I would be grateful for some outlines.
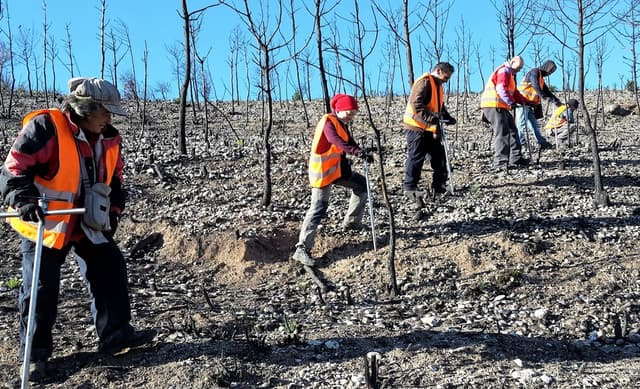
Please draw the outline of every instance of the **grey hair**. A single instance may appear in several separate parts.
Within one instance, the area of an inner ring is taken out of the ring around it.
[[[61,110],[65,112],[70,112],[72,116],[74,115],[80,119],[85,119],[95,112],[99,111],[102,107],[102,105],[90,99],[84,98],[80,98],[74,95],[69,95],[62,103]]]

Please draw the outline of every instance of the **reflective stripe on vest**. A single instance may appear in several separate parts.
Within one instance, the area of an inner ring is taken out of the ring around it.
[[[541,101],[541,98],[535,90],[530,82],[523,79],[518,86],[520,93],[528,100],[538,105]],[[544,79],[541,72],[538,75],[538,83],[541,91],[545,84]]]
[[[428,72],[419,77],[416,82],[425,78],[429,78],[431,91],[432,91],[430,101],[425,106],[426,110],[430,112],[441,112],[444,96],[443,87],[437,84],[433,77]],[[421,116],[417,114],[412,103],[408,101],[403,118],[404,123],[410,126],[420,128],[426,131],[429,131],[435,133],[437,129],[437,126],[430,123],[425,122]],[[436,93],[432,92],[436,91]]]
[[[562,116],[567,107],[567,105],[566,104],[557,108],[553,115],[549,120],[545,126],[545,129],[550,129],[559,128],[563,126],[567,123],[567,119],[566,118]]]
[[[347,142],[349,138],[348,134],[339,120],[334,114],[325,114],[318,123],[316,127],[310,155],[308,171],[310,186],[316,188],[322,188],[332,183],[341,177],[341,172],[340,163],[343,152],[336,146],[332,144],[327,150],[323,151],[318,150],[321,139],[328,143],[323,132],[324,126],[327,120],[331,121],[334,126],[339,137]]]
[[[34,179],[34,183],[42,195],[58,199],[48,202],[48,210],[61,210],[73,208],[74,200],[80,184],[80,174],[79,159],[74,135],[65,115],[56,109],[34,111],[26,115],[23,121],[23,126],[37,115],[48,114],[55,125],[58,143],[58,152],[59,166],[55,176],[48,180],[37,175]],[[62,248],[66,242],[66,233],[71,215],[48,215],[45,219],[45,227],[43,245],[50,248]],[[12,227],[22,236],[34,242],[37,237],[37,224],[24,221],[18,218],[10,218],[9,221]]]
[[[496,87],[494,80],[497,76],[497,73],[506,66],[503,64],[494,71],[491,76],[488,80],[484,88],[481,98],[480,107],[483,108],[503,108],[509,110],[510,106],[500,98],[501,97],[497,94]],[[515,91],[515,82],[513,78],[514,77],[510,77],[510,81],[507,87],[508,91]]]

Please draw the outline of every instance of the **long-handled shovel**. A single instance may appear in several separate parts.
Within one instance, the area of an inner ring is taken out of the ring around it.
[[[30,292],[30,299],[26,338],[24,348],[24,356],[22,368],[22,381],[21,388],[26,389],[28,386],[30,370],[29,369],[32,341],[34,330],[34,324],[38,290],[40,266],[45,228],[44,217],[38,223],[32,275],[32,282]],[[81,214],[85,212],[85,208],[76,208],[60,210],[48,211],[48,201],[55,199],[43,197],[38,199],[38,204],[43,211],[44,216],[50,215]],[[19,217],[18,212],[5,212],[0,214],[0,218]]]
[[[374,211],[374,204],[371,189],[369,173],[369,164],[366,157],[364,159],[364,166],[366,182],[367,193],[369,209],[373,245],[374,251],[377,251],[377,242],[375,226]]]

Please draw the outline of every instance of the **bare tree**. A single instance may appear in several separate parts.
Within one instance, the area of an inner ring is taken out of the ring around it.
[[[70,74],[70,78],[74,78],[74,57],[72,49],[72,40],[70,30],[70,25],[67,23],[65,26],[66,35],[66,39],[64,42],[67,56],[69,62],[65,66]]]
[[[374,10],[372,6],[373,20],[368,24],[370,28],[366,28],[360,16],[360,9],[358,4],[358,0],[354,0],[353,14],[352,15],[354,27],[354,35],[352,41],[352,47],[343,49],[344,54],[344,58],[354,64],[356,68],[357,86],[364,103],[368,122],[375,134],[376,146],[379,156],[377,165],[380,173],[380,180],[382,193],[388,215],[389,229],[389,254],[387,264],[389,275],[388,291],[397,296],[400,292],[397,284],[395,266],[395,249],[396,243],[394,213],[390,201],[388,193],[384,169],[384,157],[381,134],[373,118],[366,85],[367,76],[366,67],[366,60],[371,54],[376,44],[379,32]],[[363,42],[368,41],[364,36],[373,34],[369,48],[363,47]]]
[[[42,4],[43,16],[43,41],[42,39],[43,47],[43,64],[42,68],[43,74],[43,88],[45,99],[45,104],[48,105],[49,103],[47,84],[47,33],[49,27],[47,23],[46,0],[43,0]]]
[[[393,34],[395,41],[400,43],[404,46],[405,52],[405,58],[407,67],[408,85],[412,85],[415,79],[413,61],[411,37],[415,30],[423,25],[427,16],[427,12],[417,12],[418,6],[411,12],[409,4],[409,0],[402,0],[402,9],[398,11],[387,9],[383,9],[379,4],[379,0],[373,0],[372,4],[375,9],[385,21],[388,27],[389,32]],[[414,14],[419,15],[417,21],[412,25],[409,18]],[[399,27],[402,23],[402,29]]]
[[[477,42],[474,46],[474,51],[476,60],[476,64],[478,68],[478,73],[481,80],[481,85],[485,85],[485,79],[482,71],[482,67],[481,54],[482,53],[481,46],[481,42]]]
[[[595,42],[594,59],[596,64],[597,80],[598,80],[597,87],[596,107],[593,122],[594,131],[597,131],[598,127],[597,122],[599,113],[602,113],[602,123],[603,127],[606,126],[606,119],[604,113],[604,101],[602,77],[603,72],[604,62],[610,53],[607,47],[606,39],[604,37]]]
[[[299,57],[302,51],[304,51],[309,44],[313,35],[313,32],[306,38],[301,47],[298,47],[297,34],[298,30],[297,25],[295,2],[294,0],[290,0],[289,9],[289,13],[291,21],[292,36],[290,48],[288,47],[290,56],[293,58],[293,65],[295,73],[296,88],[297,96],[299,97],[303,110],[304,117],[307,129],[310,127],[310,123],[308,111],[304,96]]]
[[[275,53],[290,43],[291,39],[277,42],[277,37],[282,35],[280,30],[283,16],[283,7],[282,0],[278,0],[276,5],[272,4],[260,4],[269,9],[260,7],[258,20],[255,16],[255,12],[250,9],[248,0],[242,0],[242,8],[222,0],[221,3],[233,10],[243,21],[250,31],[255,40],[255,48],[259,53],[259,58],[254,61],[259,67],[261,75],[261,87],[262,101],[266,100],[266,117],[262,121],[263,151],[263,187],[262,206],[268,206],[271,202],[272,191],[271,172],[271,147],[270,138],[273,125],[273,103],[272,76],[276,68],[281,61],[275,61]],[[269,17],[273,9],[277,9],[274,23],[269,26]]]
[[[444,44],[445,40],[444,35],[448,18],[449,10],[453,4],[453,0],[430,0],[429,4],[426,8],[427,19],[431,19],[431,23],[425,23],[423,24],[428,35],[431,39],[432,47],[428,52],[431,58],[432,64],[440,62],[444,53]]]
[[[239,57],[242,47],[244,47],[245,43],[240,27],[236,26],[232,31],[229,40],[229,44],[230,52],[228,61],[230,73],[231,111],[233,114],[235,111],[235,104],[240,101],[239,90]]]
[[[134,93],[133,93],[136,104],[136,111],[140,113],[140,105],[138,89],[138,82],[136,73],[134,56],[132,43],[130,34],[128,26],[122,20],[118,20],[117,29],[122,40],[126,47],[126,52],[129,54],[131,66],[132,80],[133,84],[130,86],[134,89]]]
[[[180,87],[182,78],[184,73],[184,69],[183,65],[185,48],[181,46],[181,44],[176,42],[171,45],[166,45],[165,48],[168,53],[171,60],[173,64],[173,74],[176,80],[178,88],[178,95],[180,95]]]
[[[49,59],[51,68],[52,82],[52,87],[53,99],[55,99],[56,89],[56,69],[55,62],[58,57],[58,50],[56,41],[52,35],[49,39],[48,49],[48,53],[44,53],[49,55]]]
[[[156,91],[160,94],[160,98],[163,100],[167,100],[167,96],[170,90],[170,84],[167,82],[161,81],[156,84],[155,91]]]
[[[532,22],[536,17],[534,5],[538,2],[534,0],[490,0],[497,13],[497,19],[499,23],[503,39],[506,46],[505,59],[509,59],[518,54],[522,53],[536,34],[535,27],[536,23]],[[517,39],[525,36],[525,43],[521,43],[519,48],[516,47]]]
[[[602,175],[596,130],[592,125],[590,114],[585,102],[585,87],[584,83],[585,77],[585,48],[597,41],[612,29],[612,22],[604,16],[610,15],[617,4],[617,0],[555,0],[543,6],[543,14],[537,27],[555,39],[562,45],[575,53],[578,59],[578,69],[577,74],[579,87],[578,88],[581,111],[584,117],[586,130],[590,135],[590,145],[593,159],[594,181],[594,205],[605,206],[610,203],[609,194],[605,191],[602,181]],[[572,46],[569,42],[577,42],[576,46]],[[556,32],[559,27],[563,34]]]
[[[117,89],[118,87],[118,80],[120,79],[119,72],[119,65],[126,55],[126,50],[123,54],[121,51],[122,42],[120,38],[113,29],[111,29],[107,35],[107,41],[105,44],[106,49],[110,50],[112,58],[110,70],[112,82]],[[128,74],[127,76],[123,77],[124,79],[128,80],[131,78]]]
[[[9,9],[7,2],[5,4],[3,15],[6,15],[7,23],[7,28],[5,34],[7,38],[8,44],[8,53],[10,69],[9,97],[9,99],[5,112],[4,107],[3,103],[3,113],[6,118],[10,118],[13,105],[13,101],[15,90],[15,64],[13,46],[13,37],[10,19]]]
[[[191,78],[191,71],[192,67],[191,60],[192,56],[191,51],[191,45],[190,24],[192,19],[196,17],[209,8],[217,6],[218,4],[211,5],[189,12],[187,2],[187,0],[182,0],[182,12],[179,16],[183,19],[184,49],[184,57],[185,63],[183,68],[184,70],[184,78],[180,92],[180,107],[179,118],[178,141],[179,153],[187,155],[186,138],[186,100]]]
[[[325,112],[331,112],[329,91],[328,90],[328,85],[326,75],[326,69],[324,63],[324,54],[322,29],[323,25],[322,21],[325,15],[338,5],[337,1],[325,9],[326,1],[322,0],[314,0],[314,16],[316,36],[316,41],[318,60],[318,67],[320,75],[322,92],[325,105]]]
[[[456,53],[456,65],[458,69],[456,73],[456,110],[465,121],[468,121],[470,117],[468,108],[470,85],[470,68],[471,52],[473,48],[471,35],[467,28],[464,18],[462,18],[456,29],[456,39],[455,43]],[[456,132],[456,141],[457,139],[457,130]]]
[[[143,135],[144,133],[147,120],[146,111],[147,96],[148,84],[148,71],[149,55],[147,43],[146,39],[144,43],[143,62],[144,67],[143,98],[143,106],[140,114],[141,116],[141,129]]]
[[[613,36],[623,45],[629,49],[622,52],[629,52],[629,55],[623,55],[624,60],[628,64],[631,71],[631,78],[636,107],[636,111],[640,114],[640,103],[638,81],[638,43],[640,39],[640,13],[638,10],[640,6],[640,0],[627,0],[628,3],[624,10],[614,15],[618,23],[614,24],[617,33]],[[624,89],[624,81],[621,75],[621,89]]]
[[[34,39],[33,32],[29,29],[25,29],[21,27],[23,26],[18,26],[19,33],[18,40],[18,57],[23,64],[24,65],[27,79],[28,92],[30,97],[33,97],[31,61],[33,57],[34,45]]]
[[[192,37],[194,57],[198,63],[200,68],[199,70],[201,86],[201,95],[203,99],[204,111],[204,140],[208,148],[210,147],[209,136],[209,118],[208,105],[209,83],[205,66],[206,61],[211,51],[211,47],[203,54],[199,53],[197,45],[197,36],[200,30],[200,25],[198,24],[197,28],[192,26]]]
[[[106,50],[105,35],[105,31],[107,26],[106,17],[106,0],[100,0],[100,27],[99,34],[100,40],[101,62],[100,70],[101,78],[104,79],[105,72]]]

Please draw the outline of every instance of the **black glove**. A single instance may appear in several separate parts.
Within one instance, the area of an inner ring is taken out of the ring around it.
[[[560,100],[556,99],[554,102],[555,106],[558,107],[562,106],[563,104]]]
[[[23,221],[37,222],[41,220],[44,220],[44,213],[41,207],[34,203],[26,203],[18,207],[17,211]]]
[[[451,114],[446,113],[443,117],[444,123],[450,125],[455,125],[457,121],[457,120],[450,115]]]
[[[429,116],[429,123],[432,124],[439,124],[439,122],[442,117],[441,113],[439,112],[432,112]]]
[[[114,212],[110,212],[109,215],[110,228],[109,233],[113,236],[114,236],[118,227],[120,216],[118,213]]]
[[[365,150],[364,149],[360,149],[357,154],[357,156],[368,163],[373,163],[374,159],[372,155]]]
[[[514,111],[518,106],[518,104],[514,103],[512,105],[511,103],[511,107],[510,105],[512,111]]]

